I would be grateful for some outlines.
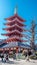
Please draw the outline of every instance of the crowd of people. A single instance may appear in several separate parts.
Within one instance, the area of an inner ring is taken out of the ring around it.
[[[32,53],[29,49],[26,54],[27,58],[28,62],[29,61],[29,57],[33,54]]]
[[[24,55],[26,60],[29,61],[30,57],[30,56],[35,55],[33,50],[29,50],[29,49],[25,51],[24,50]]]
[[[5,62],[9,61],[9,54],[8,53],[4,53],[4,55],[2,52],[1,56],[2,62],[4,61]],[[28,62],[29,61],[29,57],[33,54],[33,51],[32,51],[28,49],[28,50],[24,52],[25,58],[25,60],[26,58]],[[13,59],[16,59],[16,52],[14,51],[13,55]]]
[[[1,56],[2,62],[7,62],[9,59],[8,55],[9,57],[9,55],[5,53],[3,54],[2,52]]]

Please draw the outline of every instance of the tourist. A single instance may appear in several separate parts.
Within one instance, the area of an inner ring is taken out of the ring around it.
[[[3,61],[6,62],[6,54],[4,54],[4,57]]]
[[[28,62],[30,58],[29,58],[32,53],[31,54],[31,50],[28,49],[27,54],[27,60]]]
[[[2,54],[4,53],[1,54],[2,62],[3,62],[4,55]]]
[[[9,60],[8,55],[7,53],[6,56],[6,62]]]
[[[25,52],[25,59],[27,56],[27,52]]]

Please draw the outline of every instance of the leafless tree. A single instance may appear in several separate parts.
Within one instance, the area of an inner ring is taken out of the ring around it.
[[[35,50],[35,45],[37,37],[36,39],[37,30],[36,32],[37,28],[37,23],[36,25],[35,21],[32,21],[30,27],[31,28],[27,31],[31,34],[28,34],[28,37],[27,37],[30,42],[31,49]]]

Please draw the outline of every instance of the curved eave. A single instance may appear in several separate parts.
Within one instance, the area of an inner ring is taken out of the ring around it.
[[[22,22],[26,21],[24,20],[19,16],[16,14],[15,15],[8,18],[5,18],[5,20],[12,20],[16,18],[17,18]]]
[[[13,26],[15,24],[13,23],[9,24],[11,23],[4,23],[4,25],[9,26]],[[27,25],[21,24],[16,24],[20,26],[22,27]]]
[[[5,42],[28,42],[28,40],[23,40],[15,38],[16,39],[6,39]]]
[[[15,32],[18,31],[20,33],[23,32],[23,30],[19,29],[18,30],[17,29],[13,29],[13,30],[11,29],[8,30],[8,29],[3,29],[6,30],[10,34],[10,33],[14,33],[14,30]],[[16,31],[15,30],[16,30]]]
[[[23,30],[23,27],[20,26],[16,24],[12,25],[14,26],[10,26],[7,28],[3,28],[3,30],[11,30],[18,29]]]
[[[9,22],[3,24],[5,25],[11,26],[15,24],[16,24],[20,26],[27,26],[22,23],[20,22],[22,21],[14,20],[16,21],[13,21]]]
[[[17,34],[21,35],[21,32],[19,32],[15,30],[14,31],[6,34],[1,34],[7,36],[15,34],[16,35]]]
[[[22,37],[23,36],[28,37],[23,34],[16,31],[13,32],[5,34],[1,34],[1,35],[8,36],[13,36],[14,35]]]
[[[9,30],[5,29],[8,33],[11,33],[12,31],[15,31],[11,29],[9,29]],[[23,30],[18,30],[18,31],[20,31],[20,33],[23,32]],[[24,31],[26,31],[24,30]],[[17,30],[17,29],[16,29]]]
[[[13,36],[15,37],[10,37],[9,40],[15,40],[15,41],[19,40],[22,41],[20,40],[27,42],[29,41],[27,40],[22,40],[22,38],[17,36]]]
[[[3,36],[7,36],[11,38],[16,37],[14,36],[22,38],[23,37],[27,39],[28,36],[24,34],[15,34],[17,35],[13,34],[15,35],[11,34],[13,35],[7,34],[2,34]]]
[[[9,50],[13,50],[13,48],[17,49],[17,48],[21,47],[20,48],[30,49],[30,45],[25,44],[21,43],[14,43],[16,42],[7,44],[1,48],[5,48],[5,50]],[[9,49],[9,48],[10,48],[11,49]]]
[[[12,28],[12,29],[15,28],[23,29],[23,27],[21,27],[16,24],[7,28],[3,28],[5,31],[7,29],[8,30]]]
[[[20,32],[27,31],[25,30],[21,27],[13,26],[15,27],[3,28],[3,30],[7,30],[5,31],[11,32],[15,30],[17,31],[18,30]]]

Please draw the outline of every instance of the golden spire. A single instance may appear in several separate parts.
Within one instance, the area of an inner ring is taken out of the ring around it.
[[[14,14],[17,14],[17,7],[16,5],[14,12]]]

